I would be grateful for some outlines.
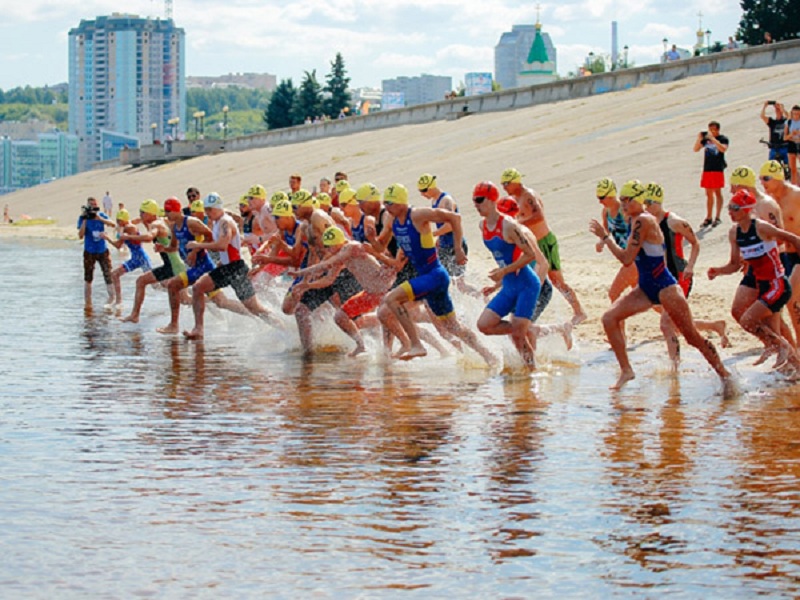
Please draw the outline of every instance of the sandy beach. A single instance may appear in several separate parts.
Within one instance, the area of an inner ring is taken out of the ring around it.
[[[620,185],[629,178],[660,182],[666,192],[665,209],[679,213],[697,227],[704,217],[705,196],[699,185],[703,154],[691,151],[696,136],[712,119],[721,122],[721,132],[731,140],[727,158],[729,169],[745,163],[757,169],[767,157],[766,147],[758,143],[769,132],[758,116],[764,100],[776,99],[789,106],[800,101],[796,64],[775,67],[718,74],[508,112],[474,115],[454,121],[434,122],[284,146],[206,157],[150,168],[119,167],[89,172],[4,196],[12,217],[55,218],[56,225],[23,227],[0,225],[0,237],[76,238],[75,222],[85,198],[111,192],[115,205],[121,201],[134,211],[145,197],[162,201],[173,194],[183,200],[186,187],[197,186],[203,194],[216,190],[232,207],[251,184],[260,183],[270,192],[288,188],[289,173],[300,172],[309,190],[321,178],[345,170],[354,186],[370,181],[382,188],[397,181],[409,187],[414,205],[425,205],[427,201],[414,193],[416,180],[422,172],[436,173],[441,188],[453,194],[460,204],[466,234],[472,248],[468,278],[483,285],[490,261],[478,237],[476,214],[469,201],[473,185],[483,179],[498,181],[503,168],[514,166],[524,174],[523,182],[542,194],[550,226],[559,238],[566,280],[576,289],[590,318],[577,332],[579,338],[603,343],[599,317],[608,305],[607,288],[619,265],[608,252],[597,254],[586,224],[600,212],[594,193],[597,180],[608,175]],[[710,282],[704,276],[709,265],[726,262],[728,222],[704,235],[691,304],[696,317],[728,320],[734,352],[756,351],[752,338],[734,324],[727,310],[739,278],[729,277]],[[659,336],[657,316],[646,314],[633,319],[628,330],[632,341]],[[567,319],[570,310],[558,293],[542,321]]]

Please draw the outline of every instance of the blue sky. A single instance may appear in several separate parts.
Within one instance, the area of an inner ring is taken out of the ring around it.
[[[537,13],[536,2],[460,0],[301,0],[293,3],[269,0],[174,0],[173,13],[177,25],[185,29],[187,37],[187,75],[218,75],[234,72],[267,72],[299,82],[305,70],[315,69],[321,81],[337,51],[342,53],[353,87],[380,87],[381,79],[425,73],[452,76],[455,87],[469,71],[493,71],[493,52],[501,34],[515,24],[535,23]],[[611,20],[618,20],[619,46],[629,45],[629,59],[639,65],[656,62],[663,49],[663,38],[688,49],[694,44],[700,10],[703,29],[712,30],[711,40],[726,41],[736,30],[742,12],[738,0],[669,2],[649,0],[562,0],[557,3],[540,2],[541,21],[558,49],[558,69],[562,76],[575,69],[589,52],[610,52]],[[2,0],[3,17],[0,29],[0,88],[5,89],[28,84],[36,86],[67,82],[67,36],[69,30],[82,20],[119,11],[158,18],[164,15],[164,1],[132,0],[113,2],[102,0]]]

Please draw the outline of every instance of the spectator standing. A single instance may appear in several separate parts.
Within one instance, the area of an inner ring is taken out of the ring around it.
[[[113,201],[109,191],[106,191],[105,195],[102,200],[103,210],[110,220],[112,218],[113,208]]]
[[[671,50],[667,51],[666,58],[668,62],[670,62],[679,60],[681,57],[679,53],[675,44],[673,44]]]
[[[725,153],[728,149],[729,141],[727,137],[720,134],[720,123],[713,121],[708,124],[708,130],[699,133],[694,144],[694,153],[704,149],[704,157],[703,170],[700,184],[706,193],[707,212],[705,220],[701,223],[701,229],[710,226],[715,227],[721,224],[721,213],[723,201],[722,190],[725,186],[724,171],[727,166],[725,159]],[[716,203],[715,215],[712,221],[712,212]]]
[[[798,180],[797,163],[800,152],[800,105],[794,105],[791,110],[790,118],[786,123],[784,133],[784,139],[787,144],[787,149],[791,174],[791,183],[798,186]]]
[[[784,135],[787,121],[787,116],[783,106],[780,102],[774,101],[766,101],[762,107],[761,114],[761,120],[769,127],[769,160],[777,160],[786,166],[789,162],[788,153],[788,145],[784,139]],[[774,106],[775,118],[766,116],[767,106]]]
[[[111,275],[111,261],[104,234],[105,225],[112,227],[116,225],[105,213],[101,212],[96,199],[90,196],[87,201],[78,220],[77,225],[79,238],[84,241],[83,263],[84,267],[84,274],[85,308],[88,310],[92,308],[92,296],[91,291],[95,264],[99,263],[106,284],[108,296],[108,304],[112,305],[114,298],[114,292]]]

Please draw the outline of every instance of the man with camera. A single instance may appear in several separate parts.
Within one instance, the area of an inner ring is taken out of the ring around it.
[[[704,149],[704,161],[700,187],[705,189],[706,195],[707,212],[705,220],[701,223],[701,229],[710,226],[715,227],[721,224],[721,213],[723,201],[722,190],[725,186],[724,170],[727,166],[725,159],[725,153],[728,149],[729,141],[727,137],[720,134],[720,123],[713,121],[708,124],[708,130],[699,132],[693,148],[694,152]],[[716,203],[715,217],[712,222],[712,212]]]
[[[85,290],[85,309],[92,309],[92,297],[91,292],[95,263],[99,264],[106,284],[110,305],[113,301],[114,295],[111,274],[111,259],[103,233],[106,225],[113,227],[115,224],[105,213],[101,212],[96,199],[91,196],[82,208],[82,212],[78,220],[77,225],[79,238],[84,241],[84,251],[83,255]]]
[[[788,144],[784,138],[785,127],[787,120],[787,115],[783,105],[779,102],[771,100],[765,102],[762,108],[760,116],[762,120],[769,128],[769,160],[776,160],[780,162],[784,165],[788,165],[789,161],[788,152]],[[775,118],[766,116],[767,106],[774,106]]]

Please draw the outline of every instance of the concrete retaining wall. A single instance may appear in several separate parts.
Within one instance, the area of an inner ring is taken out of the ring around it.
[[[294,143],[391,127],[457,118],[476,113],[510,110],[632,88],[647,84],[667,83],[690,77],[750,68],[761,68],[781,64],[800,63],[800,39],[765,46],[759,46],[667,63],[622,70],[502,91],[485,95],[459,98],[321,123],[268,131],[227,140],[174,141],[170,149],[163,145],[145,146],[137,150],[130,150],[120,163],[134,165],[151,164],[189,158],[223,151],[232,152]]]

